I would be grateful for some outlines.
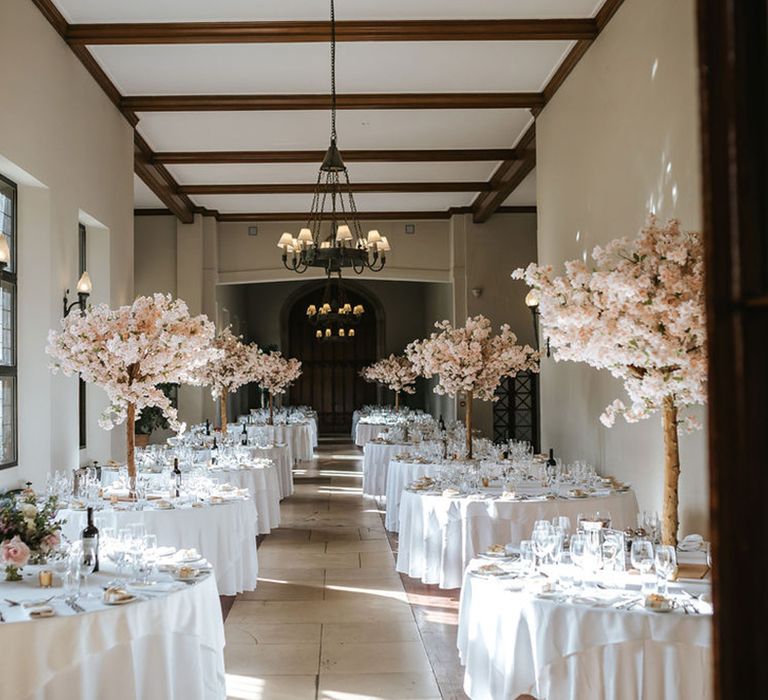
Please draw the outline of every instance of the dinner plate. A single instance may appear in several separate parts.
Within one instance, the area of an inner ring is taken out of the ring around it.
[[[102,599],[102,601],[105,605],[114,606],[127,605],[125,604],[131,603],[137,600],[139,596],[132,595],[128,598],[119,600],[109,601]]]

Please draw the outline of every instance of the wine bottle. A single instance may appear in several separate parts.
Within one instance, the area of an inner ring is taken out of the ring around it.
[[[87,524],[81,533],[83,550],[83,556],[94,556],[95,564],[93,571],[98,573],[99,569],[98,549],[99,547],[99,531],[93,523],[93,507],[87,507]]]
[[[210,420],[206,418],[205,429],[206,436],[210,436]]]
[[[438,424],[441,432],[445,432],[446,428],[445,422],[442,413],[439,418],[439,422]]]
[[[211,462],[213,466],[217,463],[218,455],[218,445],[217,441],[216,436],[214,436],[213,443],[211,449]]]
[[[557,463],[554,457],[554,452],[553,448],[549,448],[549,457],[547,461],[546,462],[546,466],[549,467],[554,467],[558,464]]]
[[[245,447],[248,443],[248,438],[247,427],[245,423],[243,423],[243,425],[241,433],[241,444]]]
[[[175,489],[175,497],[179,498],[181,493],[182,477],[182,473],[179,467],[179,462],[178,458],[174,458],[174,464],[173,473]]]

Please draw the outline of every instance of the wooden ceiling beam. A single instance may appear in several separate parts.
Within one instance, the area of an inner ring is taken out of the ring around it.
[[[122,108],[135,112],[241,111],[267,111],[330,110],[331,98],[329,94],[255,94],[251,95],[144,95],[122,97],[121,104]],[[413,93],[345,94],[337,95],[337,109],[344,110],[384,109],[391,110],[442,109],[528,109],[544,105],[543,93],[474,93],[461,93]]]
[[[184,223],[190,223],[194,220],[195,206],[185,194],[178,191],[178,186],[172,177],[163,166],[153,162],[151,150],[139,134],[134,133],[134,171],[166,207]]]
[[[483,192],[491,189],[491,182],[390,182],[368,183],[351,183],[351,189],[353,193],[426,193]],[[258,184],[213,184],[179,185],[179,191],[188,195],[250,195],[273,194],[312,194],[317,188],[317,183],[288,183],[282,184],[268,183]],[[321,186],[321,192],[331,192],[331,188],[327,186]]]
[[[219,164],[269,164],[292,163],[320,163],[326,154],[325,150],[304,150],[302,151],[210,151],[188,152],[158,152],[154,154],[155,162],[167,165]],[[435,149],[391,150],[345,150],[341,153],[346,162],[469,162],[498,161],[515,159],[516,153],[514,149]]]
[[[454,207],[444,210],[418,211],[380,211],[358,212],[359,219],[371,221],[410,220],[444,220],[456,215],[468,214],[472,212],[471,207]],[[307,221],[311,215],[307,212],[265,212],[243,213],[222,213],[208,211],[222,223],[242,223]],[[515,206],[513,207],[503,207],[496,213],[536,213],[536,206]],[[150,215],[152,210],[141,210],[142,215]],[[159,214],[167,213],[164,209],[156,210]]]
[[[492,193],[481,193],[473,203],[474,219],[478,223],[487,221],[535,166],[535,143],[531,142],[529,148],[533,150],[533,154],[514,160],[507,160],[502,163],[492,177],[491,182],[497,184],[497,188]],[[543,103],[533,107],[531,111],[536,118],[568,77],[594,41],[622,5],[623,0],[605,0],[594,20],[597,31],[594,37],[577,40],[548,82],[542,93]],[[521,145],[528,133],[522,137],[516,150],[521,151],[526,149]]]
[[[224,44],[229,43],[289,43],[330,42],[330,23],[326,21],[273,21],[269,22],[208,22],[72,24],[67,27],[65,36],[70,45]],[[591,18],[563,19],[436,20],[337,21],[337,42],[445,41],[565,41],[594,39],[598,31],[596,20]]]

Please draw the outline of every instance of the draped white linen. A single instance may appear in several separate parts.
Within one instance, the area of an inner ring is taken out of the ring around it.
[[[711,633],[712,619],[710,615],[659,614],[639,609],[622,611],[609,607],[598,608],[539,599],[526,592],[506,590],[504,581],[482,579],[467,573],[462,587],[457,647],[465,668],[464,690],[474,700],[511,700],[524,693],[529,693],[542,700],[612,700],[618,698],[636,698],[640,700],[707,700],[713,697],[711,686]]]
[[[249,447],[250,452],[252,459],[269,459],[276,467],[279,484],[280,498],[281,500],[293,494],[294,490],[294,484],[292,466],[291,451],[287,445],[276,445],[269,447]]]
[[[14,609],[3,608],[7,622],[0,625],[0,646],[3,656],[3,668],[0,674],[0,698],[11,700],[136,700],[223,700],[226,694],[223,650],[225,642],[220,604],[214,577],[208,576],[200,582],[175,592],[122,606],[108,608],[83,602],[91,612],[76,615],[61,601],[51,601],[58,615],[46,619],[11,622]],[[18,584],[0,583],[0,595],[13,600],[28,598],[29,585]],[[106,574],[93,576],[94,584],[104,583],[109,578]]]
[[[386,496],[388,467],[393,457],[407,451],[410,447],[405,445],[375,442],[369,442],[363,446],[363,494],[373,496]]]
[[[253,499],[240,499],[218,505],[205,505],[201,508],[181,507],[168,510],[147,509],[139,511],[105,509],[104,513],[112,511],[116,529],[129,527],[133,523],[143,523],[148,534],[156,534],[159,546],[172,546],[178,548],[195,548],[214,568],[218,590],[221,595],[231,595],[256,589],[258,574],[256,538],[257,534],[257,511]],[[86,521],[86,513],[64,509],[59,516],[67,520],[61,532],[70,540],[78,539]]]
[[[403,491],[413,482],[424,476],[435,477],[443,467],[442,465],[409,462],[394,459],[389,462],[386,481],[386,505],[385,526],[388,531],[399,532],[400,503]]]
[[[248,424],[247,429],[249,439],[258,441],[264,440],[271,445],[288,445],[291,451],[292,462],[313,460],[315,437],[316,433],[309,422],[303,423],[292,423],[269,426],[253,424]]]
[[[356,426],[355,437],[355,443],[358,447],[362,447],[367,443],[377,438],[382,432],[386,432],[390,426],[385,424],[369,423],[361,420]]]
[[[256,505],[257,521],[257,534],[268,534],[280,525],[280,511],[281,489],[279,479],[279,471],[272,462],[254,465],[246,465],[239,469],[224,469],[209,470],[209,475],[219,483],[228,483],[239,488],[248,489]]]
[[[446,589],[461,587],[464,570],[469,562],[492,544],[517,543],[530,537],[535,521],[541,519],[549,520],[558,515],[568,516],[575,527],[578,514],[608,511],[612,514],[613,528],[622,529],[637,524],[637,501],[633,492],[581,499],[514,501],[493,497],[472,496],[454,497],[412,492],[407,490],[402,492],[399,519],[400,528],[396,571]]]

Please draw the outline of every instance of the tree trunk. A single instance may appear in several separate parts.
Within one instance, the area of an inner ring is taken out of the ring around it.
[[[269,425],[274,425],[274,417],[273,400],[273,396],[271,392],[269,392]]]
[[[136,406],[132,403],[128,403],[127,410],[126,426],[127,436],[127,453],[126,460],[129,482],[129,495],[135,495],[136,474],[135,453],[135,432]]]
[[[679,443],[678,438],[678,410],[674,402],[674,398],[668,396],[663,400],[662,415],[662,421],[664,437],[664,449],[665,459],[663,509],[661,528],[662,528],[662,543],[676,546],[679,526],[678,511],[679,495],[678,491],[680,471]]]
[[[226,434],[227,430],[228,421],[227,408],[227,392],[223,392],[220,398],[221,429],[223,434]]]
[[[396,411],[399,410],[399,401],[400,393],[399,391],[395,391],[395,409]]]
[[[467,458],[471,460],[473,456],[472,445],[472,414],[473,392],[469,391],[466,396],[466,410],[465,414],[466,432],[466,438]]]

